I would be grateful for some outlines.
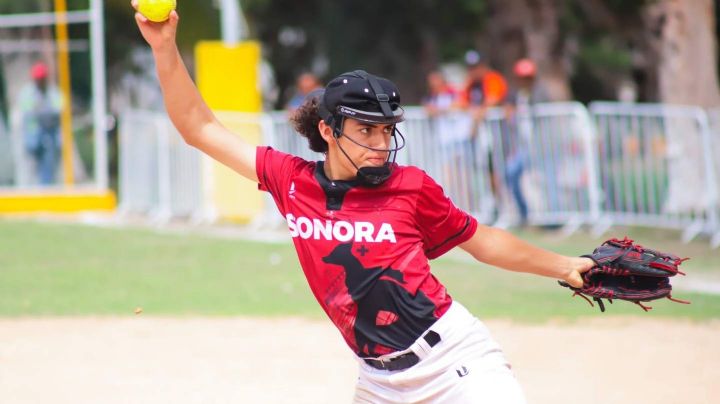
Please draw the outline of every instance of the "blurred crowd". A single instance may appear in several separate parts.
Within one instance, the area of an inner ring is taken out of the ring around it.
[[[443,163],[441,180],[449,194],[466,206],[472,206],[474,201],[488,195],[476,186],[478,173],[483,173],[495,200],[494,205],[500,205],[499,195],[503,192],[515,202],[519,225],[527,224],[528,206],[521,183],[528,153],[527,146],[521,139],[531,135],[522,118],[534,104],[549,101],[548,94],[538,76],[537,67],[533,61],[525,58],[517,61],[510,74],[506,76],[491,67],[486,57],[478,51],[470,50],[464,56],[464,81],[459,85],[452,85],[440,68],[427,73],[426,89],[422,104],[440,148],[439,156]],[[60,120],[63,98],[60,91],[49,79],[49,70],[46,64],[37,61],[30,70],[28,80],[15,103],[20,115],[24,159],[31,165],[35,184],[48,185],[57,183],[61,147]],[[286,97],[285,108],[289,116],[301,105],[307,94],[323,86],[321,79],[311,72],[303,72],[297,76],[295,87]],[[490,137],[483,129],[488,112],[494,109],[503,111],[508,128],[503,131],[501,148],[486,147]]]
[[[486,56],[475,50],[468,50],[464,56],[464,81],[459,85],[452,85],[440,68],[433,70],[426,75],[426,89],[422,104],[440,146],[439,153],[444,165],[441,180],[449,194],[466,200],[458,201],[467,207],[473,205],[473,201],[483,196],[474,184],[473,173],[487,172],[494,205],[501,203],[498,199],[501,192],[507,191],[516,206],[520,226],[527,224],[528,208],[521,182],[528,153],[526,143],[521,140],[531,135],[527,117],[532,105],[550,101],[547,90],[538,76],[537,66],[531,59],[523,58],[516,61],[509,77],[492,68]],[[483,131],[483,124],[488,113],[493,108],[503,110],[506,125],[500,149],[502,164],[493,163],[493,156],[499,152],[488,146],[490,135]],[[285,106],[288,114],[292,114],[310,92],[324,86],[318,76],[305,71],[297,77],[294,89]],[[478,169],[482,163],[484,170]]]
[[[470,50],[465,54],[466,78],[460,89],[451,85],[440,70],[431,71],[427,76],[427,94],[423,102],[424,109],[433,122],[435,131],[440,140],[446,162],[444,183],[469,189],[449,190],[451,194],[464,195],[471,200],[481,197],[472,188],[472,182],[466,171],[478,172],[478,159],[484,159],[489,184],[493,194],[493,203],[496,207],[500,202],[498,198],[501,187],[509,191],[516,205],[520,227],[526,225],[528,218],[528,209],[521,182],[527,156],[526,143],[521,140],[530,136],[529,119],[525,119],[532,105],[550,101],[548,94],[542,83],[537,77],[537,65],[526,57],[515,62],[510,79],[491,67],[486,57],[478,51]],[[507,129],[503,131],[502,143],[499,147],[503,164],[499,165],[503,172],[498,172],[493,156],[497,156],[492,147],[481,146],[490,141],[488,134],[483,131],[482,125],[490,108],[503,107]],[[461,181],[452,181],[457,177]],[[478,156],[478,151],[484,155]]]

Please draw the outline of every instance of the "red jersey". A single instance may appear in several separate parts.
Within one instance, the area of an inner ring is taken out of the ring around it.
[[[377,187],[362,187],[355,181],[331,181],[325,175],[322,161],[312,162],[265,147],[258,147],[256,167],[260,189],[271,194],[280,212],[286,219],[300,263],[313,294],[353,351],[359,356],[378,356],[407,348],[429,328],[449,307],[451,300],[444,287],[430,272],[429,259],[438,257],[471,237],[477,229],[477,221],[471,216],[454,206],[444,194],[441,187],[423,171],[415,167],[396,166],[389,180]]]

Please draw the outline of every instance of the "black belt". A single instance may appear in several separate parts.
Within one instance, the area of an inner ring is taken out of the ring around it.
[[[365,358],[364,361],[369,365],[377,369],[392,371],[403,370],[411,367],[418,363],[420,359],[414,352],[409,352],[386,360],[384,360],[373,358]],[[440,335],[434,331],[430,330],[423,337],[423,338],[431,348],[441,341]]]

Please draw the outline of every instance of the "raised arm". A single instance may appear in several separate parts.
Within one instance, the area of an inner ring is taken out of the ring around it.
[[[152,49],[166,109],[171,120],[186,142],[193,146],[252,181],[258,182],[255,166],[256,157],[255,148],[227,129],[221,124],[206,104],[192,80],[182,59],[176,44],[176,32],[179,20],[178,15],[174,10],[167,21],[160,23],[151,22],[139,13],[134,14],[137,24],[144,38]],[[137,0],[132,0],[132,5],[137,11]]]
[[[583,283],[581,274],[587,271],[594,266],[594,262],[589,258],[564,256],[539,248],[521,240],[510,233],[500,229],[479,225],[477,230],[471,238],[459,246],[478,260],[488,264],[512,271],[530,273],[563,280],[575,287],[582,287]]]

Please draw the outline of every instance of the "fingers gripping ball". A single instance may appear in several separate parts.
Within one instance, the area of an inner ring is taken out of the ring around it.
[[[138,11],[149,20],[155,22],[162,22],[167,20],[170,14],[176,7],[176,0],[138,0]]]

